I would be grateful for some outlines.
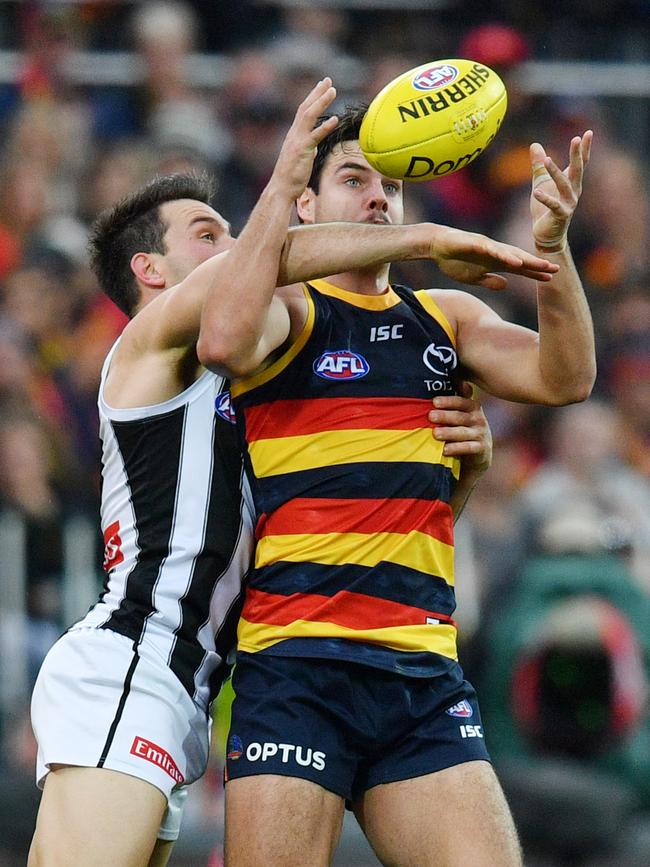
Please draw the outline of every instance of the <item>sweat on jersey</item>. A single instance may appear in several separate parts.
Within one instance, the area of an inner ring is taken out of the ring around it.
[[[446,318],[427,293],[394,286],[380,296],[359,295],[317,279],[304,287],[308,308],[307,322],[296,342],[262,372],[233,384],[231,391],[255,508],[257,548],[238,631],[238,649],[251,653],[344,659],[422,677],[445,670],[457,658],[454,607],[453,519],[450,502],[459,472],[459,459],[443,456],[443,443],[435,439],[427,416],[435,396],[457,392],[455,336]]]

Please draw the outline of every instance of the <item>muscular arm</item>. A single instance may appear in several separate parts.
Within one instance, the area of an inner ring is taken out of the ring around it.
[[[538,289],[538,307],[539,333],[506,321],[480,300],[464,292],[431,290],[431,294],[456,326],[460,360],[472,381],[488,392],[503,399],[547,405],[561,405],[586,399],[591,391],[595,374],[595,354],[591,321],[583,291],[568,251],[554,256],[562,259],[562,269],[552,280]]]
[[[460,281],[500,289],[506,287],[506,278],[492,272],[496,269],[544,281],[550,280],[558,267],[546,259],[477,234],[429,223],[400,226],[385,226],[348,223],[332,223],[297,227],[289,230],[279,256],[279,264],[268,266],[280,286],[349,270],[409,259],[432,259],[448,276]],[[268,355],[289,337],[290,323],[285,300],[275,293],[273,280],[259,280],[261,257],[258,250],[260,235],[255,227],[264,223],[258,217],[266,212],[264,220],[270,219],[271,207],[265,210],[264,193],[247,226],[234,247],[221,261],[204,263],[192,276],[201,277],[210,268],[210,287],[205,291],[199,343],[199,357],[206,366],[229,375],[244,375],[256,369]]]
[[[531,146],[533,181],[531,204],[534,240],[538,250],[551,258],[560,268],[550,279],[537,285],[538,333],[503,320],[486,305],[474,297],[458,292],[432,293],[456,326],[461,360],[475,382],[491,394],[510,400],[551,405],[560,405],[587,399],[593,385],[596,369],[593,327],[588,305],[566,241],[567,229],[580,197],[584,167],[588,161],[592,134],[588,133],[571,141],[569,166],[562,172],[537,143]]]

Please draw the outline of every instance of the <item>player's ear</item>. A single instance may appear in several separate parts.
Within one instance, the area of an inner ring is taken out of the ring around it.
[[[140,252],[133,255],[130,264],[131,269],[137,280],[149,288],[158,289],[164,288],[166,283],[165,278],[159,271],[153,257],[149,253]]]
[[[298,216],[303,223],[315,223],[314,212],[315,194],[311,188],[307,187],[296,202],[296,209]]]

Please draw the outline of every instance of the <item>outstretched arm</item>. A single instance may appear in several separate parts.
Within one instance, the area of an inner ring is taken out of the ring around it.
[[[531,211],[535,244],[541,255],[547,254],[561,267],[552,281],[538,288],[538,317],[540,341],[540,371],[544,380],[555,391],[562,391],[562,385],[568,379],[576,383],[581,396],[586,397],[592,388],[596,373],[596,367],[593,325],[587,301],[568,246],[567,230],[581,194],[584,170],[589,160],[593,133],[589,130],[581,137],[575,137],[571,140],[569,166],[562,172],[538,142],[531,145],[530,151],[533,170],[533,186],[531,198]]]
[[[273,296],[278,283],[279,262],[286,237],[293,204],[304,189],[310,176],[317,145],[336,125],[338,119],[334,116],[318,125],[318,120],[335,98],[336,92],[329,77],[316,85],[299,107],[283,144],[271,178],[264,190],[238,240],[219,263],[204,263],[204,273],[199,276],[208,283],[203,303],[197,350],[199,360],[208,367],[228,373],[236,373],[255,369],[273,350],[287,339],[291,325],[286,304]]]
[[[549,280],[559,267],[539,255],[534,255],[512,245],[495,241],[486,236],[442,225],[427,223],[393,226],[338,222],[290,227],[282,253],[278,281],[281,286],[331,274],[398,261],[425,259],[433,260],[446,275],[459,282],[480,285],[493,289],[504,289],[507,285],[507,278],[494,272],[498,271],[520,275],[543,282]]]
[[[567,229],[580,197],[584,170],[589,158],[592,135],[590,131],[571,141],[569,166],[562,172],[537,143],[531,146],[533,181],[531,204],[534,240],[538,252],[548,255],[560,268],[549,281],[538,282],[537,291],[539,333],[504,321],[483,302],[465,293],[448,292],[439,302],[449,317],[455,322],[462,361],[476,383],[492,394],[506,399],[550,405],[559,405],[587,399],[593,385],[596,371],[594,339],[591,317],[580,279],[573,264],[566,240]]]

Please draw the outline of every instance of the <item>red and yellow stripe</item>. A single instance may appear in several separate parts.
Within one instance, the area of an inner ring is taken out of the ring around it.
[[[405,534],[414,531],[426,534],[448,545],[453,545],[453,514],[450,505],[436,499],[432,501],[410,498],[376,499],[295,498],[282,505],[269,516],[262,516],[258,522],[256,532],[258,540],[264,537],[295,534],[298,529],[301,534],[343,533],[352,532],[363,534],[386,533]]]
[[[396,463],[410,463],[417,462],[441,465],[450,469],[454,477],[458,478],[460,465],[459,458],[444,456],[443,451],[444,443],[434,438],[432,430],[427,427],[411,431],[397,430],[355,429],[352,437],[348,431],[323,431],[319,433],[257,440],[249,443],[248,450],[253,469],[257,478],[336,466],[353,463],[377,462]]]
[[[443,614],[343,590],[332,597],[313,594],[293,594],[287,597],[250,588],[238,630],[239,648],[248,652],[257,652],[288,638],[342,638],[371,643],[399,651],[440,653],[445,656],[456,658],[456,625],[451,618]],[[441,622],[427,622],[427,618]]]
[[[354,398],[331,398],[278,400],[245,408],[246,436],[248,443],[264,438],[314,434],[326,431],[347,431],[359,429],[388,430],[413,430],[426,427],[429,423],[427,417],[428,412],[433,409],[432,401],[427,399],[366,397],[362,400]]]

